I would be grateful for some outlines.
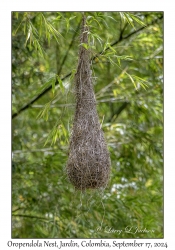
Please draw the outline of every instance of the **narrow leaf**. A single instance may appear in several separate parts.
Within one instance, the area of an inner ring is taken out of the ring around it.
[[[54,95],[55,92],[55,79],[52,79],[52,91]]]
[[[64,87],[61,79],[58,75],[57,78],[57,79],[59,83],[60,88],[62,92],[63,94],[64,92]]]
[[[136,90],[138,90],[135,82],[131,75],[126,72],[126,73],[131,80]]]

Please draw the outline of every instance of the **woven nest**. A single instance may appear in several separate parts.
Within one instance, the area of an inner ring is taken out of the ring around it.
[[[110,159],[103,133],[99,120],[96,108],[96,101],[93,89],[93,87],[90,66],[90,52],[80,45],[78,68],[75,77],[76,108],[72,132],[70,141],[69,152],[69,156],[66,168],[67,174],[70,181],[76,189],[84,190],[90,188],[96,189],[101,188],[105,188],[107,184],[109,179],[110,169]],[[85,17],[83,17],[82,26],[81,38],[80,39],[81,43],[85,43],[88,44],[88,28],[85,22]]]

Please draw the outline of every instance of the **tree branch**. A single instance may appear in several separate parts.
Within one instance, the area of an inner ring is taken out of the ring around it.
[[[49,220],[47,218],[43,217],[36,216],[21,214],[12,214],[12,216],[21,217],[31,218],[45,220]]]
[[[130,37],[136,34],[137,34],[144,29],[145,29],[150,26],[151,26],[156,23],[163,18],[163,15],[158,18],[154,20],[146,26],[144,26],[140,28],[139,29],[132,32],[126,36],[124,37],[122,36],[124,29],[121,33],[119,39],[118,39],[109,45],[111,46],[111,47],[119,43],[122,41],[126,40]],[[104,51],[101,51],[101,52],[94,56],[91,60],[95,60],[94,59],[99,57],[103,52],[104,54]],[[109,47],[107,47],[105,51],[109,50],[111,48]]]
[[[63,66],[67,58],[69,51],[70,50],[72,46],[78,31],[81,23],[81,21],[80,21],[76,29],[76,31],[75,31],[73,36],[72,39],[71,44],[70,42],[69,47],[63,59],[59,69],[57,73],[59,75],[61,72]]]
[[[110,46],[113,46],[125,40],[134,35],[139,33],[139,32],[156,23],[163,18],[163,15],[158,18],[154,20],[146,26],[144,26],[140,28],[139,29],[132,32],[128,35],[124,37],[122,36],[119,37],[119,39],[112,43],[111,44]],[[37,96],[35,97],[29,102],[21,108],[15,113],[12,115],[12,119],[16,117],[23,111],[27,109],[35,102],[39,99],[46,93],[53,88],[50,86],[47,88]],[[102,51],[96,55],[90,59],[92,60],[92,61],[99,57],[104,51]],[[71,76],[72,73],[70,72],[61,79],[62,81],[66,79],[67,77]],[[58,83],[58,80],[56,80],[55,85],[59,84]],[[109,47],[107,47],[105,51],[109,49]],[[63,59],[63,64],[65,60],[66,59]],[[67,59],[67,55],[65,55],[66,57]]]
[[[117,110],[115,113],[116,116],[118,117],[121,112],[126,108],[129,103],[130,102],[124,102]]]
[[[11,212],[13,213],[21,209],[25,209],[21,207],[20,207],[18,208],[17,208]]]
[[[124,102],[123,102],[119,108],[115,111],[116,110],[113,110],[111,116],[107,121],[108,122],[114,121],[115,120],[114,117],[117,118],[120,114],[127,106],[129,103],[130,102],[126,101]]]

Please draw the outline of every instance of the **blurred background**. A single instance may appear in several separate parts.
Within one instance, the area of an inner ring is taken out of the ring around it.
[[[68,180],[65,171],[66,162],[68,158],[68,149],[75,107],[74,78],[78,59],[79,42],[82,12],[12,12],[12,238],[163,238],[163,232],[163,12],[85,12],[89,29],[89,43],[82,46],[91,51],[91,59],[92,73],[99,117],[111,157],[111,175],[109,183],[105,190],[89,190],[84,193],[75,190]],[[125,229],[132,226],[131,234]],[[141,231],[134,234],[136,228]]]

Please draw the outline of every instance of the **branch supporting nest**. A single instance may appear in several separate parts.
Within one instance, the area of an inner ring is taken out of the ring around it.
[[[83,190],[91,188],[94,189],[105,188],[108,182],[110,173],[110,159],[109,154],[102,130],[100,124],[96,108],[96,101],[94,92],[93,88],[91,72],[90,65],[90,52],[81,45],[80,44],[79,59],[76,75],[75,76],[76,108],[72,133],[70,141],[69,152],[69,156],[66,168],[67,174],[70,181],[74,186],[77,189]],[[82,30],[81,35],[80,42],[88,44],[88,28],[86,24],[86,20],[84,15],[82,23]]]

